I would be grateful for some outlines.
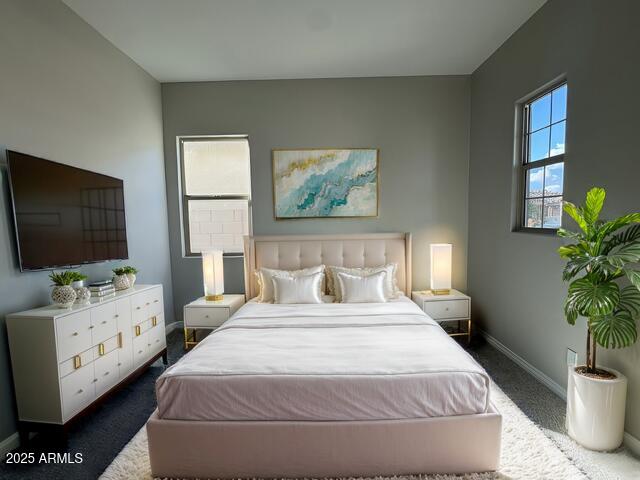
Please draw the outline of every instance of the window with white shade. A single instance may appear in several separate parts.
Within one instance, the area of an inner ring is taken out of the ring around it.
[[[224,137],[182,137],[178,138],[179,150],[179,162],[181,178],[181,209],[183,221],[183,245],[185,256],[196,256],[207,250],[221,250],[226,254],[243,254],[243,236],[249,235],[251,220],[250,198],[251,192],[250,169],[250,158],[248,138],[243,136],[226,136]]]

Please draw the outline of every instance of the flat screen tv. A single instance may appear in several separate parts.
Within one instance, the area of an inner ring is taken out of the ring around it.
[[[128,258],[123,185],[123,180],[13,151],[7,151],[10,190],[13,209],[21,270],[39,270]]]

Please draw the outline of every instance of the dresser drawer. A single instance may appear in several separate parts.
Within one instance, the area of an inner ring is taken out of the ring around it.
[[[137,324],[142,322],[148,318],[148,306],[147,308],[148,299],[147,292],[140,292],[131,296],[131,301],[132,323]]]
[[[149,316],[160,315],[163,313],[162,290],[161,288],[154,288],[147,292],[148,314]]]
[[[117,351],[118,359],[118,365],[120,377],[123,378],[125,377],[134,370],[133,365],[133,349],[131,339],[129,339],[127,344],[123,345],[123,348],[119,348]]]
[[[132,316],[131,302],[129,298],[123,298],[114,302],[115,306],[115,314],[117,327],[118,331],[124,332],[125,330],[128,332],[131,326],[131,314]]]
[[[455,319],[459,318],[464,319],[469,318],[469,301],[466,299],[462,299],[458,300],[448,300],[423,302],[423,311],[435,320],[451,319]]]
[[[94,356],[93,354],[94,359],[97,359],[108,354],[109,353],[117,349],[119,345],[118,335],[115,335],[110,338],[104,340],[104,341],[99,343],[93,347],[94,351]]]
[[[60,378],[64,377],[72,373],[81,368],[90,364],[94,361],[94,347],[79,353],[68,359],[64,361],[59,364],[59,374]]]
[[[139,336],[134,337],[132,341],[133,353],[133,360],[134,366],[138,366],[142,364],[147,357],[147,353],[149,349],[148,344],[148,332],[144,332]]]
[[[164,321],[162,321],[162,317],[158,317],[157,325],[153,327],[147,332],[148,336],[148,344],[152,354],[154,354],[158,352],[166,347],[166,335]]]
[[[78,369],[61,380],[61,389],[63,408],[63,416],[64,422],[68,420],[81,410],[90,404],[95,398],[94,368],[92,363]]]
[[[205,327],[214,328],[223,324],[230,316],[230,312],[229,308],[223,307],[208,308],[204,307],[194,307],[190,308],[185,308],[185,327],[191,328],[198,327]]]
[[[118,352],[114,350],[107,354],[95,360],[94,364],[95,382],[96,397],[98,397],[105,393],[112,387],[118,383],[119,379]]]
[[[91,309],[92,341],[95,346],[106,339],[114,336],[117,332],[117,326],[116,307],[115,302],[110,302]]]
[[[92,346],[91,330],[91,316],[89,311],[85,311],[61,317],[56,319],[56,330],[57,344],[58,348],[57,353],[59,362],[66,360],[88,349]]]

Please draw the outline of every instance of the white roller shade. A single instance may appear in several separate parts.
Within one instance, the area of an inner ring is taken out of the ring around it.
[[[191,196],[206,196],[210,195],[223,196],[250,196],[250,160],[248,139],[244,138],[236,139],[213,139],[209,141],[184,141],[183,146],[184,177],[185,194]]]

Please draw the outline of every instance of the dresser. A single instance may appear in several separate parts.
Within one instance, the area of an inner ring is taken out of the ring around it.
[[[162,285],[137,285],[105,300],[94,300],[88,305],[74,305],[70,310],[49,306],[8,315],[6,320],[19,420],[19,430],[22,438],[31,431],[41,430],[48,426],[65,426],[73,419],[162,356],[166,364],[166,343]]]

